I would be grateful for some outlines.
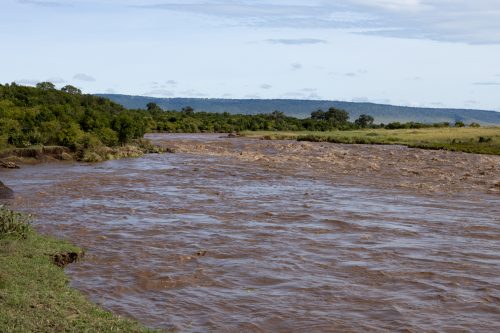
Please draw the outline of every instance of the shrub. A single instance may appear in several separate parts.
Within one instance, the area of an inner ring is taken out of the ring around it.
[[[118,145],[119,144],[119,140],[118,135],[115,131],[110,128],[104,128],[98,129],[97,134],[103,144],[109,147],[113,147]]]
[[[475,122],[472,122],[469,126],[469,127],[478,128],[480,127],[480,124]]]
[[[103,161],[103,157],[101,156],[97,153],[92,151],[86,151],[85,153],[84,151],[83,157],[80,159],[84,162],[92,163],[101,162]]]
[[[490,137],[486,137],[480,136],[478,142],[481,143],[487,143],[492,141],[492,138]]]
[[[385,126],[386,129],[400,129],[404,127],[404,125],[399,122],[392,122],[386,125]]]
[[[23,213],[13,211],[3,206],[0,206],[0,238],[8,236],[26,239],[31,229],[32,217],[31,215]]]
[[[101,146],[102,146],[102,144],[98,137],[96,135],[89,133],[84,133],[81,138],[80,142],[83,146],[84,149],[95,149]]]
[[[79,127],[79,125],[75,123],[70,123],[58,133],[58,144],[69,148],[74,151],[77,147],[84,133]]]

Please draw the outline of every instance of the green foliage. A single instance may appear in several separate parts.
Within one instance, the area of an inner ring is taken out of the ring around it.
[[[465,126],[464,122],[460,121],[456,121],[455,123],[455,127],[463,127]]]
[[[31,230],[31,225],[32,219],[31,215],[13,211],[3,206],[0,206],[0,238],[5,237],[9,237],[23,239],[27,238],[28,235]]]
[[[367,114],[362,114],[353,122],[349,122],[349,113],[341,108],[329,107],[327,111],[319,109],[311,113],[310,118],[300,119],[288,116],[283,111],[277,110],[267,114],[241,114],[200,112],[189,106],[183,107],[180,111],[172,110],[162,110],[158,104],[149,101],[146,110],[128,110],[106,98],[82,94],[80,90],[72,86],[66,86],[59,90],[54,89],[53,85],[47,82],[41,82],[36,88],[20,86],[16,84],[0,85],[0,149],[16,147],[45,146],[58,145],[68,147],[81,159],[94,160],[110,155],[102,147],[126,146],[133,141],[148,132],[182,132],[186,133],[203,132],[280,131],[309,131],[322,132],[368,128],[377,129],[382,128],[394,130],[403,129],[448,128],[450,124],[446,122],[431,124],[415,122],[393,122],[386,125],[375,125],[373,117]],[[362,138],[360,142],[371,142],[370,138]]]
[[[386,129],[414,129],[435,128],[445,128],[450,126],[451,125],[447,122],[437,123],[431,124],[415,122],[408,122],[404,123],[396,122],[392,122],[384,126],[383,124],[379,127],[382,127]]]
[[[80,94],[82,93],[81,90],[75,87],[70,85],[67,85],[62,88],[61,87],[61,91],[71,94]]]
[[[373,125],[374,119],[372,116],[364,114],[361,114],[355,122],[356,125],[361,128],[365,128]]]
[[[103,128],[99,128],[96,132],[96,133],[100,140],[105,146],[112,147],[116,146],[119,144],[119,140],[117,132],[110,128],[105,127]]]
[[[79,143],[83,137],[84,132],[82,131],[77,123],[69,123],[61,129],[58,134],[56,144],[68,147],[73,150],[77,150],[76,149]]]
[[[127,110],[121,106],[105,98],[82,94],[78,88],[68,85],[57,91],[51,82],[40,82],[36,88],[21,86],[14,83],[0,86],[0,149],[12,147],[24,148],[39,145],[51,146],[56,145],[68,147],[74,152],[87,149],[92,149],[105,145],[111,147],[126,143],[133,139],[142,137],[149,127],[156,127],[156,123],[151,124],[151,116],[143,111],[139,110]]]
[[[119,142],[123,144],[129,142],[134,136],[134,123],[133,118],[126,114],[122,114],[115,118],[113,124],[113,128],[117,133]]]
[[[53,83],[49,82],[41,82],[36,84],[36,88],[40,89],[41,90],[51,90],[55,89],[55,85]]]
[[[311,113],[311,120],[320,121],[324,121],[328,123],[330,128],[340,128],[348,124],[349,115],[347,111],[331,107],[326,112],[320,109]]]

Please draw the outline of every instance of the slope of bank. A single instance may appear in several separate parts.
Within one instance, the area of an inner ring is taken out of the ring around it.
[[[90,302],[81,294],[68,286],[68,280],[62,268],[65,264],[77,259],[83,254],[80,249],[66,242],[40,235],[34,232],[29,225],[29,216],[11,211],[0,206],[0,332],[153,332],[134,321],[129,319],[113,315]]]

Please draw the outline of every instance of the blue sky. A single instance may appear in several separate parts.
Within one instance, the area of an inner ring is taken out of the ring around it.
[[[266,1],[234,0],[110,0],[106,1],[60,0],[1,0],[0,5],[0,35],[2,42],[0,57],[0,82],[16,82],[27,85],[49,80],[60,86],[72,84],[89,93],[111,92],[164,97],[286,98],[362,101],[417,106],[481,108],[500,111],[500,0],[370,0],[322,1],[272,0]]]

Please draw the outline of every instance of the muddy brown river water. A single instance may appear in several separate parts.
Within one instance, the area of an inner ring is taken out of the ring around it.
[[[492,332],[500,330],[500,157],[411,149],[395,146],[355,146],[246,139],[223,139],[213,135],[151,135],[151,140],[176,149],[176,154],[154,155],[95,164],[53,163],[0,172],[1,180],[17,192],[10,206],[37,214],[37,230],[68,239],[86,249],[86,259],[67,268],[73,286],[106,309],[135,318],[150,327],[189,332]]]

